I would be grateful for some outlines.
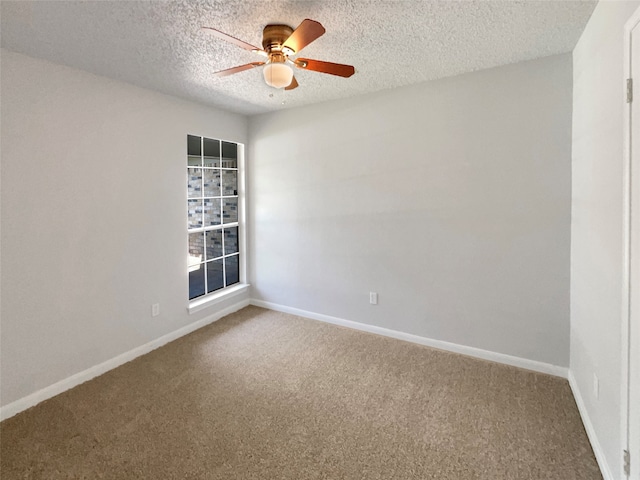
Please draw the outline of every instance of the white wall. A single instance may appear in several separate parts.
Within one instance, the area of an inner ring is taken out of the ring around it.
[[[2,229],[1,402],[3,406],[47,386],[212,314],[215,308],[188,316],[186,208],[186,134],[191,133],[245,143],[247,139],[247,118],[215,110],[108,79],[1,50]],[[161,304],[161,315],[151,319],[150,304]],[[228,306],[229,302],[218,305],[218,310]]]
[[[565,367],[569,360],[569,279],[571,116],[572,74],[570,54],[566,54],[336,102],[253,117],[250,122],[251,203],[250,279],[255,299]],[[379,306],[370,306],[368,291],[379,292]]]
[[[603,469],[615,479],[622,479],[622,453],[623,447],[621,427],[622,408],[621,387],[622,373],[621,353],[624,347],[621,341],[622,313],[623,247],[623,119],[624,97],[623,56],[623,26],[640,2],[618,2],[600,1],[574,51],[574,100],[573,123],[571,279],[571,348],[570,369],[575,381],[574,389],[586,411],[586,423],[592,426],[606,464]],[[600,378],[599,399],[595,398],[592,385],[594,373]]]

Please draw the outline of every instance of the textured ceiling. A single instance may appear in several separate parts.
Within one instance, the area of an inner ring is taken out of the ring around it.
[[[572,50],[595,6],[596,1],[468,1],[318,0],[106,1],[1,1],[1,42],[3,48],[74,67],[151,89],[244,114],[253,114],[351,96],[565,52]],[[201,30],[200,26],[211,26],[260,47],[262,27],[270,23],[285,23],[295,28],[306,17],[323,23],[327,33],[302,51],[302,57],[355,65],[357,74],[347,79],[295,69],[300,88],[287,92],[265,86],[260,67],[219,79],[211,75],[215,71],[263,59],[257,55],[216,38]]]

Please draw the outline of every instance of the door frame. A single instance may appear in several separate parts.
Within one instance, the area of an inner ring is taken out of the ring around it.
[[[640,255],[640,239],[633,238],[637,245],[632,245],[632,232],[640,232],[640,179],[640,161],[633,162],[632,137],[632,103],[626,103],[626,95],[623,95],[624,110],[623,206],[623,272],[622,313],[622,381],[621,401],[622,405],[621,426],[623,448],[633,453],[631,461],[630,479],[640,480],[640,401],[631,401],[631,396],[638,400],[640,388],[636,381],[632,385],[633,379],[639,378],[640,360],[640,336],[637,331],[640,324],[640,280],[632,284],[632,279],[640,278],[640,261],[635,261]],[[623,88],[626,93],[627,79],[632,77],[632,30],[640,25],[640,6],[631,16],[624,26],[624,69]],[[634,102],[640,102],[640,90],[634,85],[635,95]],[[640,75],[633,81],[640,87]],[[636,143],[640,143],[640,134],[637,134]],[[640,72],[640,65],[636,65],[636,70]],[[635,118],[636,123],[640,123],[640,118]]]

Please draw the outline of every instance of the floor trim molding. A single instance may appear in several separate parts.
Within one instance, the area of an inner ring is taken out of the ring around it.
[[[569,371],[568,376],[569,384],[575,400],[590,443],[602,475],[604,480],[615,480],[612,474],[601,446],[598,440],[595,430],[591,421],[578,385],[572,371]]]
[[[57,395],[132,360],[218,320],[249,305],[249,299],[244,299],[215,313],[195,322],[180,328],[161,337],[126,352],[106,361],[75,374],[29,395],[6,405],[0,408],[0,421],[11,417],[41,402]]]
[[[568,368],[528,359],[508,355],[444,341],[432,339],[381,327],[361,323],[291,307],[255,299],[251,299],[250,304],[272,310],[288,313],[307,318],[385,336],[460,354],[530,370],[564,378],[568,378]]]

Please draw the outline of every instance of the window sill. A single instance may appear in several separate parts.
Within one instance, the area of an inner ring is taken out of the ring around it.
[[[221,292],[207,296],[203,298],[199,298],[190,302],[187,309],[189,314],[195,313],[205,309],[223,301],[241,294],[247,291],[250,285],[248,284],[240,284],[228,288]]]

